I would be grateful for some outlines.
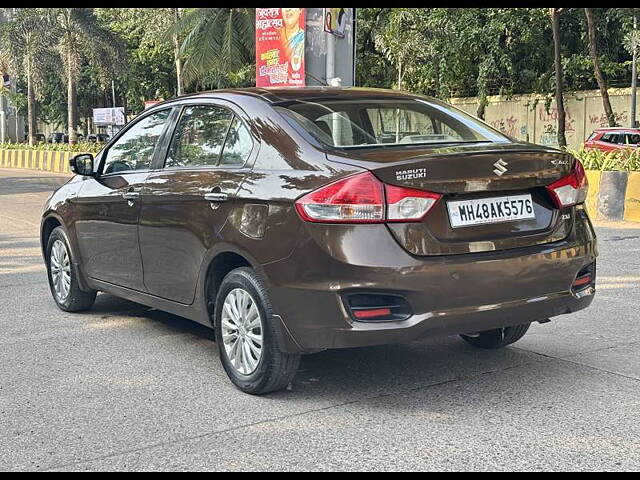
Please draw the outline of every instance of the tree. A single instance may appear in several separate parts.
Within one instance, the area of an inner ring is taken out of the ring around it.
[[[617,124],[614,113],[612,109],[607,89],[607,84],[601,69],[597,51],[596,36],[596,27],[594,20],[593,9],[589,8],[584,8],[588,27],[588,37],[589,51],[593,66],[595,76],[602,98],[604,110],[610,127],[615,127]]]
[[[423,31],[415,28],[415,12],[410,8],[395,8],[389,13],[385,27],[374,34],[374,41],[377,48],[394,66],[396,73],[396,79],[395,88],[402,90],[404,85],[404,78],[408,72],[412,71],[417,65],[425,60],[424,52],[429,46],[424,41]]]
[[[174,53],[174,60],[176,67],[177,95],[179,96],[183,94],[182,65],[182,59],[180,55],[180,40],[179,36],[176,31],[172,36],[173,49]],[[173,17],[173,25],[177,25],[179,23],[181,16],[181,8],[171,8],[172,13]]]
[[[561,53],[561,43],[560,18],[563,8],[549,8],[549,13],[551,18],[554,47],[555,86],[555,93],[557,113],[557,119],[558,127],[557,134],[558,142],[560,147],[566,147],[565,125],[566,119],[566,115],[564,107],[563,94],[563,73]]]
[[[230,84],[247,84],[248,75],[255,63],[255,10],[251,8],[196,8],[185,13],[174,28],[170,29],[168,33],[181,35],[184,39],[180,48],[180,56],[185,58],[183,73],[185,84],[199,83],[204,84],[213,80],[218,88]]]
[[[146,25],[145,32],[145,37],[150,40],[159,44],[167,44],[171,46],[173,57],[173,62],[175,67],[177,96],[184,94],[183,67],[183,60],[180,48],[182,40],[181,35],[177,28],[183,15],[183,8],[154,8],[152,9],[144,9],[144,13],[139,9],[134,9],[138,15],[143,17]]]
[[[4,8],[3,13],[8,20],[0,25],[0,63],[2,70],[8,72],[15,77],[21,76],[26,79],[27,87],[27,117],[28,139],[30,145],[35,144],[36,124],[36,99],[39,95],[44,76],[47,71],[46,57],[51,33],[47,20],[46,9],[42,8],[20,8],[16,9]]]
[[[151,8],[96,8],[96,15],[124,44],[124,60],[128,67],[118,73],[118,92],[128,112],[137,113],[143,109],[144,101],[156,99],[167,99],[178,93],[174,63],[175,59],[170,40],[163,35],[169,27],[165,22],[168,9],[162,9],[162,14]]]
[[[78,110],[77,93],[77,84],[83,60],[87,61],[98,69],[99,76],[105,85],[113,75],[113,67],[118,61],[122,49],[120,39],[101,25],[91,8],[56,8],[49,12],[53,23],[58,41],[55,47],[61,61],[67,86],[68,127],[69,143],[74,145],[77,141]]]

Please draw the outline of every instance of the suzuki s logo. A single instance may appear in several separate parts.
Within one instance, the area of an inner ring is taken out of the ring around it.
[[[508,165],[508,163],[501,159],[500,159],[492,165],[496,168],[492,171],[498,176],[502,176],[507,170],[506,165]]]

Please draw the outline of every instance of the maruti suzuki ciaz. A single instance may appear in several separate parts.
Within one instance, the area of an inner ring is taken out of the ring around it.
[[[531,323],[586,308],[594,298],[596,273],[596,237],[584,206],[588,184],[580,161],[559,150],[516,141],[450,105],[431,98],[390,90],[314,87],[291,89],[241,89],[197,93],[155,105],[130,122],[96,156],[81,154],[70,160],[74,177],[47,200],[42,218],[41,241],[53,298],[62,311],[90,309],[99,290],[178,315],[214,328],[221,363],[233,383],[244,392],[259,394],[285,388],[295,375],[301,355],[331,349],[406,342],[425,337],[459,335],[469,344],[482,348],[501,348],[522,338]]]

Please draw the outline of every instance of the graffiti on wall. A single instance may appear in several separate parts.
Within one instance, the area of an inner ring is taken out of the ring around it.
[[[557,107],[551,107],[548,112],[545,107],[541,106],[538,110],[538,118],[541,123],[541,134],[537,143],[544,145],[558,145],[558,137],[557,139],[558,130],[557,126],[558,122],[558,112]],[[576,133],[576,120],[570,109],[565,107],[565,134],[569,136]]]
[[[515,137],[519,136],[520,130],[518,127],[518,119],[512,115],[508,117],[503,117],[489,122],[490,125],[495,128],[508,135]]]
[[[593,130],[599,128],[608,127],[609,125],[607,117],[605,113],[601,113],[600,115],[596,114],[592,114],[588,115],[588,120],[587,129],[590,131],[584,133],[589,133]],[[614,116],[615,120],[618,125],[627,125],[629,117],[628,112],[626,110],[619,112],[614,112]]]

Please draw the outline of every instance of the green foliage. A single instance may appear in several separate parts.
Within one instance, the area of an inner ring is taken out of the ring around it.
[[[359,85],[388,87],[397,86],[400,75],[404,89],[446,98],[453,96],[509,95],[534,92],[550,95],[555,88],[552,32],[547,9],[543,8],[360,8],[358,12],[356,77]],[[601,68],[611,86],[628,86],[630,79],[630,53],[625,47],[625,36],[629,36],[632,9],[606,8],[595,10]],[[569,90],[596,89],[597,85],[589,55],[586,19],[582,8],[566,8],[561,17],[562,47],[565,88]]]
[[[6,10],[15,21],[0,23],[0,70],[19,76],[18,102],[25,98],[27,63],[30,67],[30,83],[39,102],[35,112],[39,119],[65,129],[68,121],[67,86],[69,72],[76,79],[78,118],[89,117],[93,108],[112,106],[110,78],[115,79],[116,103],[125,107],[127,115],[141,112],[145,100],[172,98],[178,92],[176,59],[183,67],[183,84],[187,90],[251,86],[255,83],[254,8],[58,8],[54,9],[14,8]],[[356,85],[405,89],[446,99],[455,96],[477,96],[482,99],[495,94],[543,93],[551,100],[555,87],[551,25],[547,8],[358,8],[356,34]],[[639,8],[594,8],[600,66],[609,86],[628,86],[631,74],[631,52],[640,45],[640,35],[631,31],[633,14],[640,16]],[[562,50],[565,90],[597,89],[589,53],[586,21],[583,8],[564,8],[561,16]]]
[[[65,144],[59,143],[61,144],[38,143],[31,146],[27,143],[0,143],[0,150],[25,150],[48,151],[81,152],[79,153],[91,153],[96,154],[103,148],[104,144],[100,143],[77,143],[73,145]]]
[[[586,149],[582,148],[577,150],[573,149],[565,150],[581,161],[587,170],[611,171],[624,171],[628,172],[635,171],[640,171],[640,149],[634,148],[630,148],[606,152],[595,149]]]
[[[185,58],[184,75],[187,84],[193,84],[197,82],[217,88],[240,86],[246,86],[254,82],[255,48],[255,10],[251,8],[195,8],[187,11],[171,32],[177,33],[184,38],[180,48],[180,55]]]
[[[175,95],[177,90],[176,83],[174,62],[171,47],[158,31],[158,25],[163,23],[158,20],[160,13],[155,11],[164,9],[120,8],[96,8],[96,16],[124,41],[127,68],[116,73],[116,89],[122,98],[123,104],[129,113],[140,113],[144,107],[143,101],[157,99],[168,99]]]

